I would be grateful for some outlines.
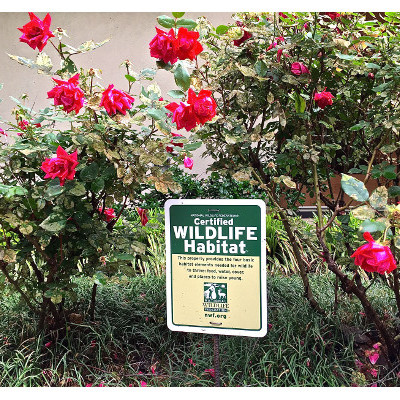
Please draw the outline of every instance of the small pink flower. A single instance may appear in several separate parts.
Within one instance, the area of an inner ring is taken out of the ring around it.
[[[91,348],[92,346],[92,348],[96,346],[96,340],[92,340],[90,346]]]
[[[48,342],[44,345],[47,349],[48,348],[52,345],[52,342],[50,341]]]
[[[271,330],[273,326],[271,323],[268,323],[268,330]]]
[[[0,134],[6,136],[8,136],[6,132],[1,128],[0,129]]]
[[[148,384],[144,381],[140,381],[141,388],[142,387],[146,387],[147,385]]]
[[[116,211],[112,208],[105,208],[103,214],[103,208],[101,207],[99,207],[98,210],[100,214],[102,214],[106,221],[107,222],[109,222],[116,217],[115,213],[113,212]]]
[[[91,387],[94,385],[91,383],[87,384],[86,383],[85,387]]]
[[[359,312],[360,315],[364,317],[367,315],[365,313],[361,311],[362,312]]]
[[[307,30],[308,28],[308,23],[306,22],[303,26],[303,28]]]
[[[373,383],[375,384],[370,385],[370,387],[377,387],[377,383]]]
[[[151,372],[154,376],[156,368],[155,366],[151,366]]]
[[[381,345],[381,343],[379,342],[373,345],[373,347],[374,349],[379,350],[379,349]]]
[[[128,387],[133,387],[133,384],[129,384]]]
[[[210,374],[214,379],[215,377],[215,370],[213,369],[205,369],[204,372]]]
[[[149,321],[149,317],[145,317],[145,321],[148,322]]]
[[[369,357],[368,357],[371,363],[371,364],[375,365],[373,364],[377,364],[376,363],[379,358],[380,357],[378,353],[374,353],[374,354],[369,355]]]
[[[195,364],[191,358],[189,360],[189,364],[194,365],[192,366],[196,366],[196,362]]]
[[[310,365],[310,360],[309,358],[306,360],[306,364],[308,368]]]
[[[193,167],[193,159],[185,156],[184,163],[184,167],[190,169],[190,171]]]
[[[106,387],[106,386],[103,381],[99,384],[99,387]]]
[[[29,122],[26,120],[22,120],[18,122],[18,126],[19,126],[21,130],[26,130],[28,125],[29,125]]]

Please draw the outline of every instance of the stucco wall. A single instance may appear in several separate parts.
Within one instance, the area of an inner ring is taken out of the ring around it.
[[[155,67],[156,60],[150,56],[148,44],[155,34],[155,26],[159,26],[156,20],[157,16],[169,13],[165,12],[95,13],[70,13],[52,12],[52,30],[58,27],[65,29],[70,37],[66,42],[75,47],[88,40],[99,42],[107,38],[112,38],[109,43],[87,54],[73,56],[77,65],[84,68],[98,68],[103,71],[101,83],[105,88],[112,82],[117,88],[126,90],[128,86],[125,77],[125,69],[118,66],[127,58],[133,63],[135,71],[149,67]],[[18,97],[23,93],[28,94],[29,98],[26,105],[33,106],[35,110],[48,106],[51,102],[47,97],[47,93],[53,86],[52,81],[49,76],[39,74],[34,70],[30,70],[10,59],[7,53],[33,59],[37,57],[37,51],[32,49],[26,44],[19,41],[21,34],[16,27],[21,27],[29,21],[28,13],[0,13],[0,24],[1,28],[0,43],[0,82],[4,84],[4,88],[0,92],[0,96],[3,100],[0,104],[0,115],[6,120],[11,119],[10,111],[16,105],[8,96]],[[214,26],[230,22],[232,13],[228,12],[211,13],[189,12],[184,17],[195,19],[200,16],[206,16]],[[172,74],[163,70],[159,70],[156,79],[163,93],[176,88]],[[205,160],[199,158],[199,149],[196,155],[193,173],[204,174],[206,164]],[[44,50],[51,58],[56,67],[59,58],[54,48],[48,43]],[[43,19],[46,13],[37,13],[38,17]],[[138,90],[133,89],[133,93],[137,94]]]

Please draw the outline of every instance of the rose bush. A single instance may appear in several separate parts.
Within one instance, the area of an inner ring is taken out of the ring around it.
[[[49,106],[39,110],[25,104],[28,98],[16,99],[15,121],[3,122],[9,136],[14,136],[11,141],[1,146],[0,203],[1,226],[3,233],[0,248],[0,271],[38,317],[39,329],[64,328],[75,305],[76,298],[74,276],[85,275],[93,280],[92,303],[87,316],[94,318],[94,303],[97,284],[106,284],[107,276],[118,271],[128,275],[136,274],[132,261],[144,255],[147,246],[140,241],[142,227],[148,223],[147,211],[141,205],[140,195],[144,185],[152,185],[162,193],[179,193],[182,187],[172,179],[171,165],[183,165],[184,160],[197,145],[188,145],[188,137],[171,133],[172,125],[160,89],[155,81],[156,69],[149,68],[136,72],[128,59],[122,62],[128,90],[116,89],[112,83],[104,88],[98,83],[99,69],[78,69],[73,58],[91,51],[105,44],[108,40],[98,43],[89,41],[76,48],[64,42],[66,36],[60,27],[53,34],[50,30],[50,14],[42,20],[30,12],[31,21],[23,27],[21,40],[40,52],[49,41],[60,57],[60,69],[53,69],[54,62],[43,51],[35,61],[10,54],[11,59],[38,71],[42,80],[53,78],[55,85],[47,94]],[[179,39],[180,57],[193,58],[201,48],[196,44],[197,32],[182,30]],[[138,213],[141,221],[132,229],[132,224],[124,219],[125,212],[130,209]],[[188,70],[177,61],[179,82],[185,81]],[[140,95],[132,95],[133,85],[138,86]]]

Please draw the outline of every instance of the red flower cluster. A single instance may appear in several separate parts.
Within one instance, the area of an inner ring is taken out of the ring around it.
[[[323,109],[328,105],[332,105],[332,100],[334,97],[330,92],[326,92],[326,87],[322,92],[316,93],[315,92],[314,99],[314,100],[318,107],[319,107],[322,109]]]
[[[355,265],[359,266],[363,269],[368,272],[376,272],[383,274],[386,272],[390,273],[392,271],[397,268],[396,262],[388,246],[384,246],[374,241],[373,237],[369,232],[365,232],[363,235],[364,238],[368,243],[358,248],[351,257],[355,258]]]
[[[53,158],[45,160],[42,164],[41,169],[47,174],[43,177],[46,179],[49,178],[54,179],[58,177],[60,181],[60,185],[63,187],[66,179],[71,180],[75,177],[75,169],[78,164],[77,159],[77,151],[76,151],[69,155],[61,146],[58,146],[57,151],[57,156]]]
[[[291,65],[291,71],[294,75],[299,76],[303,74],[310,74],[310,72],[306,66],[302,63],[298,62],[296,62]]]
[[[157,34],[151,41],[149,45],[150,49],[150,55],[166,63],[174,64],[178,59],[183,60],[187,59],[194,60],[197,56],[197,55],[203,51],[203,47],[198,41],[199,33],[194,31],[189,31],[183,27],[179,28],[177,36],[175,36],[175,31],[171,28],[169,32],[166,32],[156,27]]]
[[[172,122],[176,122],[177,128],[178,130],[184,128],[189,131],[199,124],[204,124],[212,119],[216,114],[216,108],[217,106],[215,100],[211,97],[213,92],[206,90],[201,90],[197,96],[193,90],[189,88],[188,95],[188,105],[182,102],[179,105],[174,102],[166,106],[169,111],[173,112]]]
[[[76,74],[67,81],[65,81],[53,78],[53,80],[58,84],[54,88],[47,93],[48,98],[54,98],[54,106],[62,105],[65,112],[69,113],[74,111],[78,114],[84,103],[84,93],[81,88],[78,87],[79,74]]]
[[[340,17],[340,13],[336,12],[326,12],[323,14],[328,16],[333,20],[335,20],[339,18]]]
[[[55,36],[50,30],[51,18],[48,13],[42,22],[33,12],[29,12],[29,14],[31,21],[26,24],[21,28],[17,28],[24,34],[18,39],[22,42],[26,43],[33,49],[37,48],[41,52],[47,43],[48,39]]]
[[[120,90],[114,89],[114,85],[109,85],[107,89],[103,93],[101,101],[99,106],[104,106],[109,116],[115,115],[118,111],[124,115],[126,115],[126,110],[130,109],[134,101],[134,98],[125,92]]]
[[[20,120],[18,123],[18,125],[21,130],[21,131],[25,131],[29,125],[30,123],[26,120]],[[33,125],[39,128],[42,125],[39,123]],[[17,132],[18,137],[23,135],[23,132]]]
[[[147,211],[148,210],[137,207],[137,211],[140,217],[142,226],[144,226],[146,225],[148,221]]]
[[[104,214],[103,212],[103,208],[101,207],[99,207],[98,210],[101,215],[103,213],[103,217],[104,215],[106,222],[109,222],[116,217],[115,213],[113,212],[116,211],[112,208],[105,208],[104,210]]]

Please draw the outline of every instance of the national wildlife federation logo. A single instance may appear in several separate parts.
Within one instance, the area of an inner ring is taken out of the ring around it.
[[[225,283],[204,283],[204,302],[213,303],[227,303],[227,284]]]

